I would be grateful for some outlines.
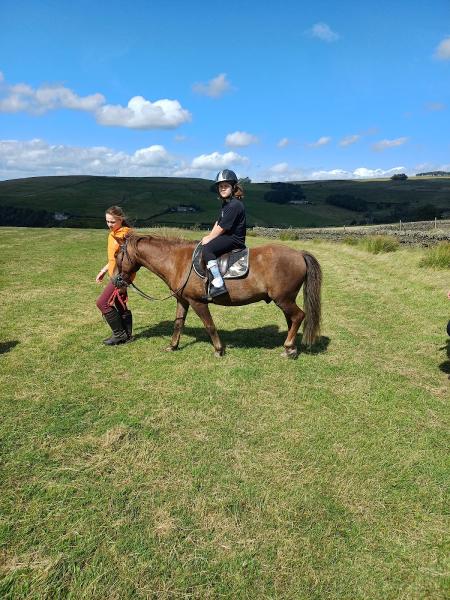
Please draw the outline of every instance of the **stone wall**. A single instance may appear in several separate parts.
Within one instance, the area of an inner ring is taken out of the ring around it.
[[[436,222],[432,221],[405,223],[399,223],[382,225],[324,228],[295,228],[289,229],[253,227],[254,235],[276,239],[280,239],[280,235],[288,233],[299,239],[323,239],[333,241],[339,241],[349,237],[361,238],[370,235],[389,235],[395,237],[403,244],[429,246],[442,241],[450,241],[450,220],[441,220]]]

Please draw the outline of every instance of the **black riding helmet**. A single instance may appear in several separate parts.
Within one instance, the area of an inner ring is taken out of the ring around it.
[[[221,182],[228,182],[232,184],[233,186],[238,183],[238,179],[236,173],[233,171],[228,169],[224,169],[217,174],[215,180],[215,185],[217,190],[217,185]]]

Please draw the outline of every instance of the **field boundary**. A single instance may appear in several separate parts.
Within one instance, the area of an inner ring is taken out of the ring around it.
[[[414,222],[403,223],[403,222],[379,225],[349,226],[322,228],[283,228],[253,227],[254,235],[272,238],[279,238],[281,234],[290,231],[300,239],[324,239],[330,241],[339,241],[351,237],[362,238],[371,235],[388,235],[396,237],[401,244],[424,246],[433,245],[442,241],[450,241],[450,219]]]

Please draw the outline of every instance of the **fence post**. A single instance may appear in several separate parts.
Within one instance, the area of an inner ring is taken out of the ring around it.
[[[435,219],[434,228],[437,229],[437,217],[435,217]]]
[[[400,219],[399,224],[399,229],[401,232],[402,228],[402,222]]]

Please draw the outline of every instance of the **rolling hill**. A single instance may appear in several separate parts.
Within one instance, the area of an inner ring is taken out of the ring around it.
[[[219,204],[211,188],[211,182],[203,179],[80,176],[33,177],[0,182],[0,225],[25,225],[99,228],[104,226],[104,211],[109,205],[118,204],[124,208],[137,226],[174,225],[184,227],[207,227],[216,220]],[[438,177],[417,177],[402,181],[392,181],[388,179],[370,180],[310,181],[288,183],[252,183],[245,185],[245,201],[249,226],[317,227],[427,219],[448,215],[450,208],[450,178]]]

